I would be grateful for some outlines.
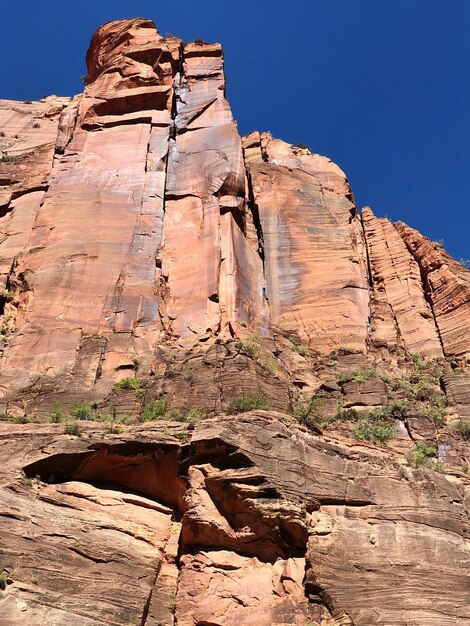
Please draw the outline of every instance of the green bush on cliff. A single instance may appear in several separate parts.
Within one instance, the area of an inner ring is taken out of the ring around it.
[[[367,370],[358,370],[347,372],[341,373],[338,378],[339,382],[344,382],[348,381],[360,383],[365,382],[370,379],[377,376],[377,370],[375,367]]]
[[[184,421],[189,423],[192,424],[196,424],[203,419],[204,415],[201,409],[192,409],[184,416]]]
[[[464,440],[470,440],[470,423],[468,422],[459,422],[455,427],[455,429],[460,435]]]
[[[270,401],[262,394],[249,394],[240,396],[235,399],[228,405],[228,413],[241,413],[253,410],[268,410],[272,407]]]
[[[96,416],[95,413],[90,405],[85,403],[79,403],[74,406],[71,412],[72,417],[77,420],[94,420]]]
[[[16,156],[6,154],[2,154],[0,157],[0,163],[7,163],[14,162],[16,161],[18,157]]]
[[[116,382],[113,386],[113,390],[135,390],[139,389],[141,385],[141,381],[134,377],[128,377]]]
[[[50,414],[48,420],[49,423],[59,423],[65,421],[66,417],[66,415],[61,405],[57,402],[56,401],[54,409]]]
[[[240,353],[250,357],[262,367],[274,374],[277,370],[277,362],[273,355],[264,350],[261,345],[262,338],[260,334],[255,331],[243,339],[239,339],[235,344]]]
[[[324,403],[324,398],[320,396],[312,396],[308,401],[300,401],[295,404],[293,408],[293,415],[299,422],[305,426],[320,426],[322,421],[321,415],[319,413],[320,408]]]
[[[352,434],[354,438],[364,440],[376,442],[383,442],[393,437],[395,430],[394,425],[381,422],[372,421],[369,417],[362,417],[359,421],[356,427],[353,429]]]
[[[414,468],[425,467],[438,471],[442,471],[442,464],[433,460],[437,453],[436,447],[428,445],[424,442],[417,442],[413,450],[405,455],[405,459],[410,466]]]
[[[64,428],[64,434],[76,436],[79,436],[81,433],[80,427],[77,420],[70,420],[65,423]]]
[[[170,404],[169,400],[166,398],[161,398],[157,400],[152,400],[147,402],[139,418],[141,422],[146,422],[160,420],[164,419]]]

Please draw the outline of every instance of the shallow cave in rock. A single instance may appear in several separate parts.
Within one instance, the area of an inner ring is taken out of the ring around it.
[[[181,500],[184,489],[178,475],[178,457],[179,447],[174,444],[160,445],[136,442],[112,445],[104,445],[96,449],[84,452],[56,454],[23,467],[26,478],[40,477],[46,483],[54,484],[72,481],[86,482],[97,486],[104,485],[121,489],[152,498],[173,508],[181,509]]]

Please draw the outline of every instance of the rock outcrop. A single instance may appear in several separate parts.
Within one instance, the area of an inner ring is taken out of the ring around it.
[[[303,145],[292,146],[263,132],[240,137],[226,96],[222,46],[161,36],[152,21],[140,18],[107,23],[94,34],[87,54],[88,76],[84,92],[72,98],[47,97],[37,102],[0,101],[0,443],[4,468],[0,482],[0,515],[4,539],[0,547],[0,624],[12,625],[267,626],[470,626],[468,587],[470,388],[470,272],[436,244],[406,225],[375,217],[370,207],[359,211],[345,174],[334,163]]]
[[[154,427],[132,429],[125,435],[110,435],[89,424],[81,440],[62,435],[55,424],[20,430],[1,428],[4,467],[0,505],[4,541],[1,551],[2,566],[9,572],[0,604],[4,624],[174,624],[266,625],[279,624],[365,625],[376,624],[469,624],[467,576],[468,560],[464,536],[469,506],[463,487],[430,470],[410,470],[400,465],[399,458],[360,445],[352,446],[341,436],[327,440],[286,427],[274,414],[252,413],[236,418],[215,419],[198,424],[188,443],[180,443],[181,425],[165,423],[166,434]]]

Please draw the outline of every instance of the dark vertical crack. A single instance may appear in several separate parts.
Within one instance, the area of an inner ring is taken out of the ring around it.
[[[265,261],[264,238],[262,226],[259,213],[259,208],[256,203],[253,189],[251,173],[245,165],[247,179],[248,191],[248,207],[252,215],[258,241],[258,253],[263,263],[263,271],[265,276]]]
[[[368,278],[369,286],[372,292],[374,291],[374,287],[373,282],[371,265],[370,258],[369,246],[367,236],[365,229],[362,213],[356,212],[359,218],[364,238],[365,245],[366,259],[367,266],[368,272]]]
[[[145,604],[141,621],[140,626],[145,626],[147,620],[153,594],[161,569],[163,562],[163,554],[162,552],[158,565],[156,569],[154,578],[152,582],[151,588]]]

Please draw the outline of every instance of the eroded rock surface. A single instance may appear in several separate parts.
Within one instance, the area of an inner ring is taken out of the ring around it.
[[[344,347],[372,355],[398,347],[430,357],[468,354],[468,271],[410,228],[375,218],[368,208],[359,216],[346,175],[326,157],[256,132],[241,140],[226,97],[222,46],[198,41],[188,44],[175,37],[162,37],[151,21],[141,18],[110,22],[95,32],[87,55],[88,83],[83,93],[71,99],[51,96],[35,103],[0,102],[0,187],[3,225],[0,250],[3,291],[0,301],[3,337],[0,388],[7,402],[23,397],[39,384],[103,400],[114,381],[124,377],[138,360],[141,375],[153,375],[163,367],[158,350],[165,344],[189,348],[195,343],[244,336],[244,327],[270,338],[274,324],[298,337],[308,347],[325,352]]]
[[[351,447],[343,437],[323,438],[291,429],[269,413],[251,413],[240,417],[209,420],[198,425],[188,443],[179,443],[179,427],[166,423],[167,435],[154,426],[136,428],[123,435],[110,435],[90,424],[81,438],[60,435],[60,426],[18,427],[22,434],[0,426],[4,468],[0,498],[3,537],[0,558],[7,580],[0,603],[3,624],[59,624],[218,624],[261,624],[369,625],[374,624],[470,624],[467,583],[468,481],[453,481],[431,470],[405,469],[397,455],[359,445]]]
[[[327,158],[256,131],[241,139],[226,98],[222,46],[161,36],[152,21],[140,18],[107,23],[94,34],[87,56],[88,83],[83,93],[71,98],[48,97],[36,102],[0,101],[0,447],[4,469],[0,478],[0,623],[7,625],[265,626],[470,626],[468,586],[468,516],[470,408],[470,271],[409,226],[375,217],[367,206],[360,214],[345,174]]]

